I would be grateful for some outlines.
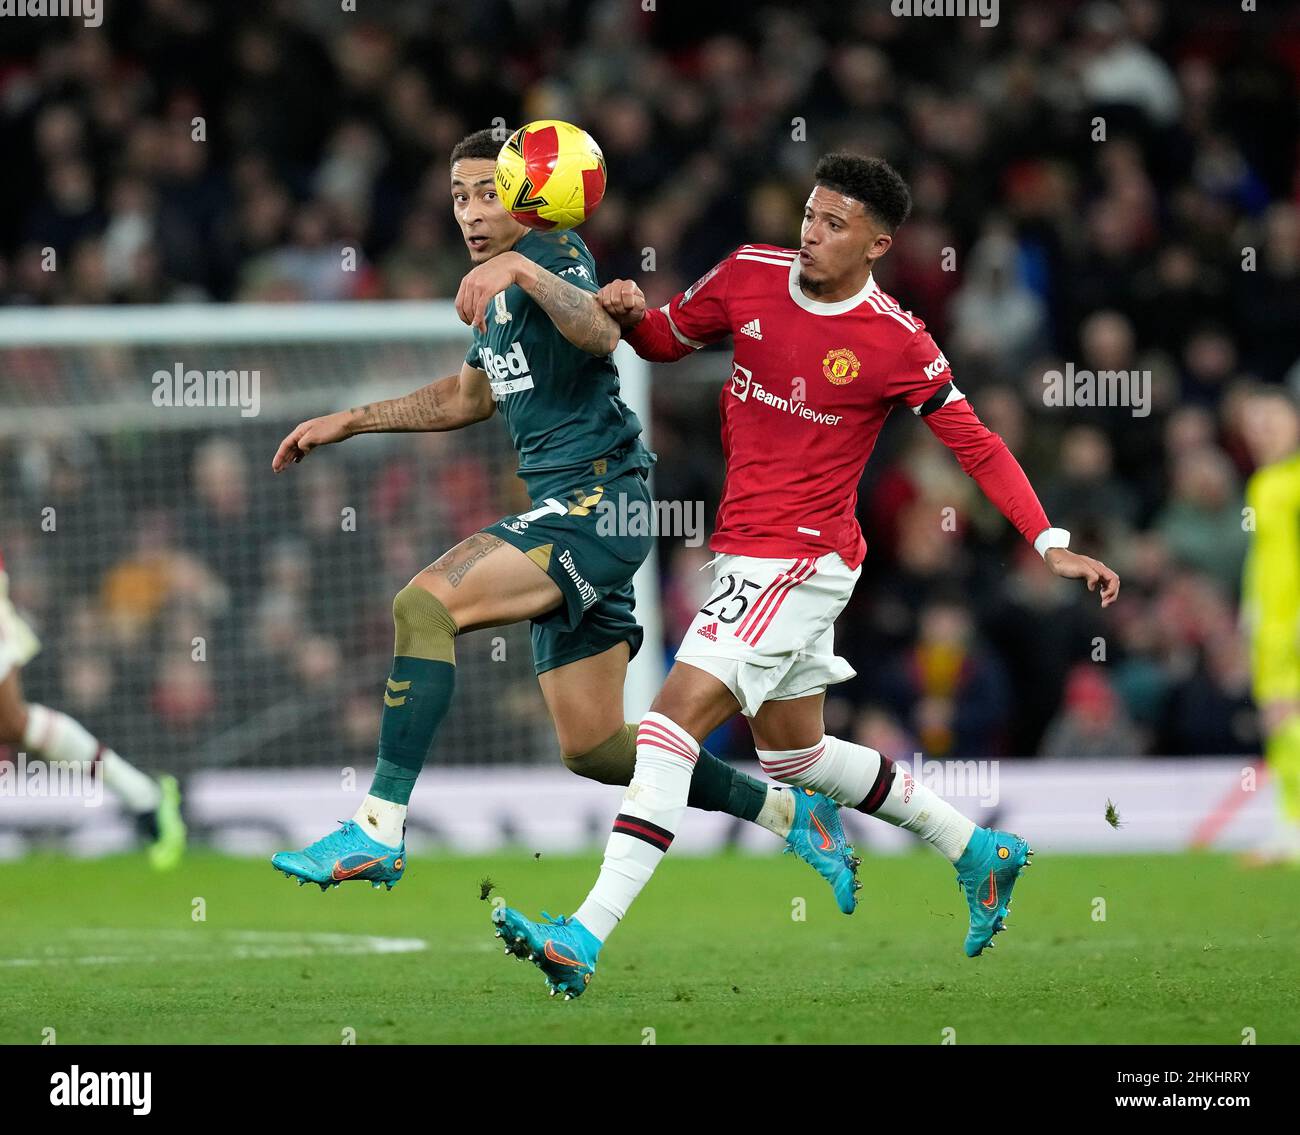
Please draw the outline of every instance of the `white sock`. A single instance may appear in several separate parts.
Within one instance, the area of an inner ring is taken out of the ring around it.
[[[961,856],[977,826],[931,790],[873,749],[826,735],[818,745],[798,750],[758,752],[760,763],[768,775],[794,785],[822,792],[842,805],[861,809],[864,813],[906,829],[932,845],[953,862]]]
[[[817,744],[801,749],[779,751],[757,750],[760,765],[769,776],[789,784],[823,793],[842,805],[856,807],[867,799],[880,774],[882,757],[876,750],[846,742],[831,736],[823,736]]]
[[[775,786],[768,786],[765,802],[753,822],[783,838],[788,835],[793,824],[795,810],[793,797],[789,790]]]
[[[895,765],[890,789],[884,800],[873,814],[878,818],[908,830],[930,844],[955,863],[967,846],[977,826],[929,788],[915,781],[909,772]]]
[[[46,759],[76,764],[97,771],[105,786],[117,796],[130,811],[138,813],[155,811],[161,800],[161,789],[153,778],[135,768],[113,751],[102,744],[77,721],[66,714],[35,703],[29,703],[27,722],[23,737],[23,746],[29,751],[38,753]]]
[[[662,714],[649,712],[638,727],[636,766],[606,847],[604,859],[596,885],[573,917],[603,943],[647,882],[668,849],[686,807],[691,778],[699,752],[699,743],[677,724]]]
[[[387,846],[397,847],[402,843],[408,806],[379,798],[368,794],[352,818],[369,837]]]
[[[104,747],[100,757],[104,785],[119,798],[129,810],[136,813],[153,812],[158,808],[162,798],[161,788],[154,778],[132,766],[113,750]]]

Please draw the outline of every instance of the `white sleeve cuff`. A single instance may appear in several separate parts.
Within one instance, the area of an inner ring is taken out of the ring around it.
[[[673,322],[670,310],[670,304],[665,304],[660,310],[665,314],[671,331],[678,341],[684,345],[689,346],[697,350],[707,345],[702,342],[691,339],[682,333]]]
[[[1045,558],[1046,551],[1052,548],[1069,548],[1070,531],[1060,528],[1049,527],[1041,532],[1034,541],[1034,549],[1040,556]]]

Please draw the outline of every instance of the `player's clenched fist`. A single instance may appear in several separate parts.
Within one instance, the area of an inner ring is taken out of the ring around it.
[[[351,424],[354,411],[348,410],[312,419],[299,424],[281,443],[273,460],[273,470],[278,473],[293,463],[301,461],[310,451],[318,446],[338,442],[346,439],[352,435]]]
[[[636,326],[644,316],[646,308],[645,297],[642,291],[633,280],[615,280],[601,288],[596,296],[606,312],[623,328],[630,328]]]

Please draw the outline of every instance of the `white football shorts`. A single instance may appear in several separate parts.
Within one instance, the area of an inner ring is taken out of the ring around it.
[[[712,674],[731,690],[746,716],[752,717],[766,700],[788,700],[823,692],[827,686],[852,678],[857,671],[834,653],[834,623],[848,601],[862,568],[850,569],[836,552],[820,556],[797,559],[773,559],[724,554],[712,561],[715,585],[709,599],[699,610],[677,652],[675,659]]]
[[[40,644],[35,634],[21,618],[8,597],[8,578],[6,572],[0,571],[0,681],[4,681],[12,670],[20,668],[39,652]]]

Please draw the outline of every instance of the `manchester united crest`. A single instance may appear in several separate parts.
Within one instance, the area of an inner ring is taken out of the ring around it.
[[[844,385],[858,377],[860,370],[860,362],[852,350],[845,348],[838,348],[828,351],[822,362],[824,375],[834,385]]]

